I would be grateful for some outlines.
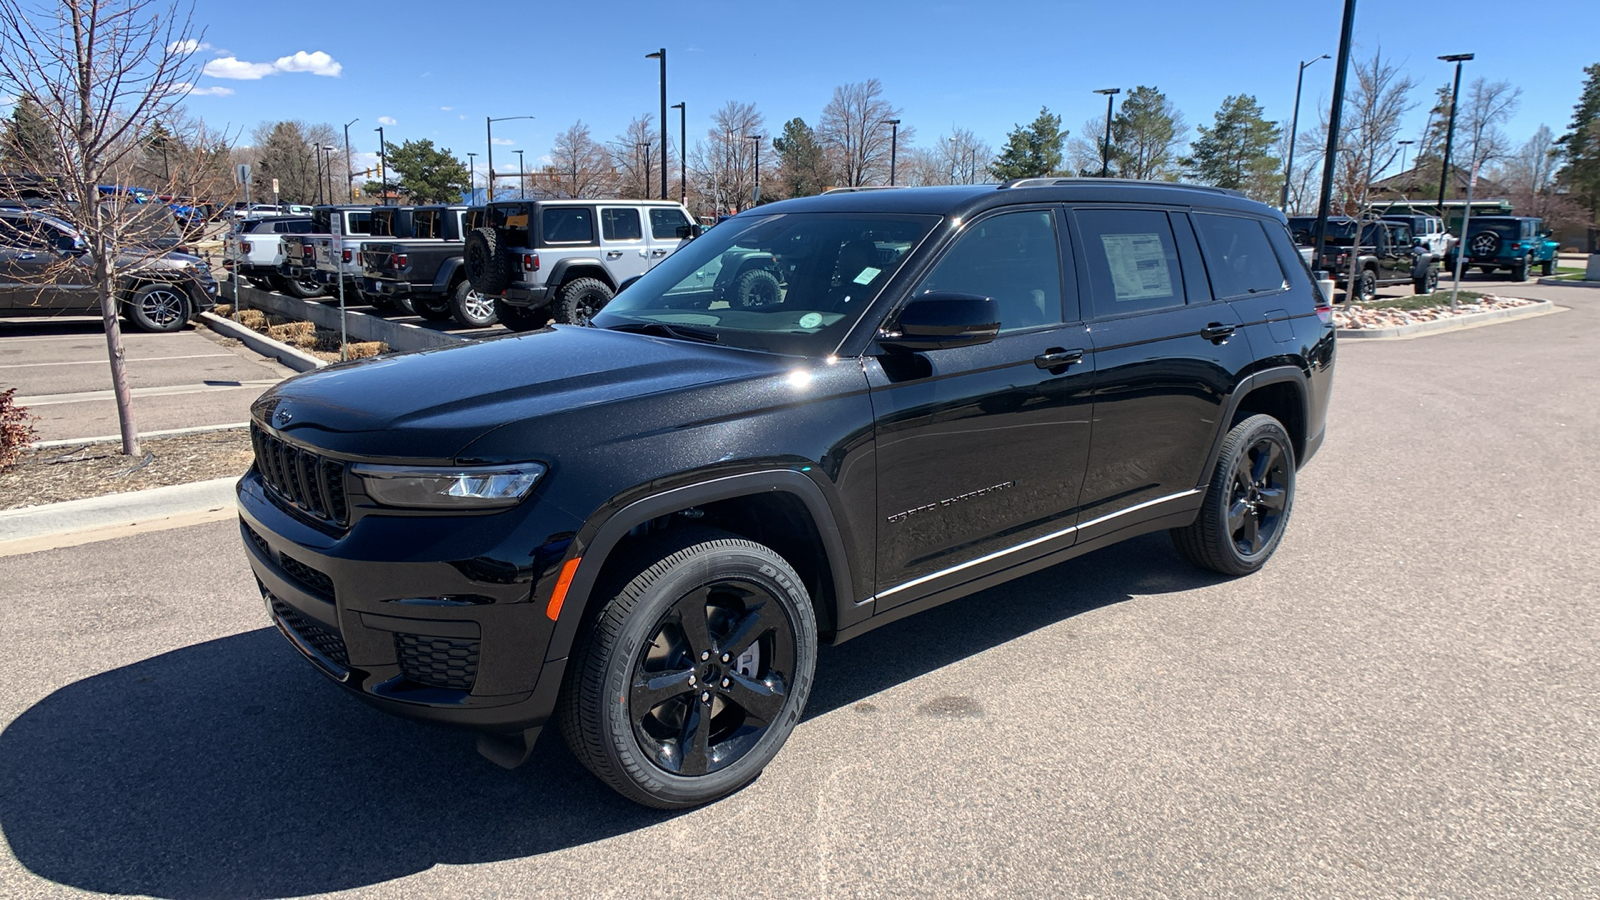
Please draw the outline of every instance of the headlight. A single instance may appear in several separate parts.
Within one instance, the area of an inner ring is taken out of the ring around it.
[[[398,507],[459,509],[513,506],[526,496],[548,468],[540,463],[521,463],[509,465],[485,466],[430,467],[360,464],[352,465],[352,471],[362,478],[366,493],[380,504]]]

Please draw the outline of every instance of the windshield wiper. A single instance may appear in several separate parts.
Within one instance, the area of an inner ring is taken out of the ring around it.
[[[649,334],[683,340],[688,340],[707,343],[720,343],[719,335],[714,331],[686,326],[655,322],[630,322],[607,327],[606,329],[630,333]]]

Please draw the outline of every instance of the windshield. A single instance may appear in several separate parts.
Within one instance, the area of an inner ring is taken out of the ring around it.
[[[1354,221],[1347,219],[1329,219],[1326,225],[1325,242],[1336,245],[1350,245],[1354,232]],[[1288,218],[1288,225],[1293,239],[1297,245],[1308,246],[1312,243],[1312,232],[1315,228],[1316,216],[1297,216]]]
[[[796,355],[823,356],[832,351],[897,271],[905,259],[940,219],[936,216],[828,213],[801,213],[731,219],[683,247],[613,299],[593,321],[597,327],[679,326],[729,345]]]

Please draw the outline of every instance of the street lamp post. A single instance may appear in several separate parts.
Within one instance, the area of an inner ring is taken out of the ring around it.
[[[519,120],[526,119],[530,120],[536,117],[527,114],[526,116],[518,116],[491,118],[486,116],[487,176],[486,174],[487,197],[491,202],[494,198],[494,174],[492,146],[493,148],[492,124],[498,121]]]
[[[353,167],[350,146],[349,129],[351,125],[359,121],[357,117],[344,125],[344,138],[346,161],[346,180],[350,203],[354,205],[355,199],[353,180]]]
[[[317,204],[321,206],[324,202],[323,191],[324,182],[322,172],[322,148],[320,144],[312,146],[314,159],[314,163],[316,170],[316,188]]]
[[[337,148],[332,145],[325,145],[321,148],[325,151],[324,166],[324,171],[327,182],[327,196],[329,205],[337,202],[334,197],[333,189],[331,155]]]
[[[668,150],[668,136],[666,119],[668,106],[667,101],[667,51],[663,46],[657,52],[645,55],[647,59],[660,59],[660,110],[662,134],[661,140],[662,152],[662,173],[660,199],[667,199],[667,182],[666,174]]]
[[[1093,92],[1107,96],[1107,107],[1106,124],[1103,143],[1102,164],[1101,178],[1109,177],[1109,153],[1113,104],[1114,96],[1120,92],[1120,88],[1112,88],[1108,89],[1098,89]]]
[[[388,187],[387,178],[388,174],[386,162],[386,144],[383,125],[374,129],[380,135],[380,165],[379,169],[381,182],[380,191],[380,199],[381,205],[388,205]]]
[[[514,151],[518,157],[518,199],[525,199],[524,151],[523,149],[516,149]]]
[[[467,154],[469,158],[469,189],[475,190],[475,158],[477,154],[469,151]]]
[[[686,119],[686,102],[681,102],[670,107],[680,111],[680,188],[681,202],[686,208],[687,204]]]
[[[1403,177],[1406,171],[1407,148],[1416,142],[1413,140],[1401,140],[1397,142],[1401,149],[1402,156],[1401,160],[1400,175]],[[1406,185],[1401,184],[1402,191]]]
[[[890,187],[895,186],[896,182],[897,135],[898,127],[902,120],[899,119],[891,119],[886,122],[891,125],[891,162]]]
[[[1446,142],[1444,153],[1438,197],[1438,213],[1443,219],[1446,189],[1449,173],[1458,97],[1461,79],[1462,63],[1474,59],[1473,53],[1438,56],[1438,60],[1455,63],[1454,83],[1452,90]]]
[[[764,136],[758,135],[746,135],[746,138],[754,143],[754,173],[755,177],[752,203],[752,207],[759,205],[760,187],[760,168],[759,163],[760,151]]]
[[[1297,87],[1290,133],[1290,145],[1288,149],[1284,180],[1280,201],[1280,209],[1286,213],[1289,187],[1291,179],[1295,146],[1297,142],[1298,116],[1300,105],[1304,69],[1318,61],[1331,58],[1326,53],[1311,60],[1300,62],[1297,77]]]

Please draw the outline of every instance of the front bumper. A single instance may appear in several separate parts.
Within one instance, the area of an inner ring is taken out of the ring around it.
[[[272,622],[316,669],[365,701],[398,715],[507,735],[542,726],[553,710],[566,659],[546,660],[555,624],[533,600],[539,564],[523,574],[504,562],[507,533],[539,515],[523,505],[495,515],[447,517],[368,515],[358,518],[342,536],[332,536],[281,509],[254,470],[237,484],[241,538]],[[566,546],[547,543],[530,555],[554,568]],[[562,521],[542,524],[554,535],[570,535],[575,527],[557,510],[548,511]]]

